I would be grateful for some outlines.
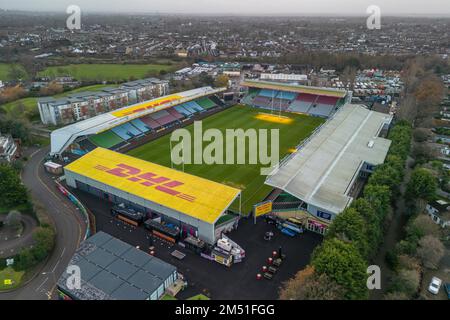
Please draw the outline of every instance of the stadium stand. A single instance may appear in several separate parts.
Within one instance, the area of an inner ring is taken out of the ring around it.
[[[204,109],[209,109],[215,107],[216,107],[215,103],[206,97],[196,100],[195,102],[199,105]]]
[[[78,142],[78,143],[81,149],[86,151],[89,152],[95,149],[97,146],[94,144],[88,139],[85,139]]]
[[[330,105],[335,106],[337,103],[339,99],[335,97],[319,96],[317,100],[318,105],[319,104]]]
[[[160,124],[153,119],[152,120],[151,116],[145,116],[147,117],[140,118],[140,120],[153,130],[156,130],[160,128],[161,126]]]
[[[111,130],[124,140],[129,140],[135,137],[136,136],[142,135],[142,132],[140,131],[135,127],[128,123],[123,123],[125,124],[112,128]]]
[[[268,89],[263,89],[259,92],[258,96],[270,98],[273,98],[277,96],[279,92],[277,91],[272,90]]]
[[[320,104],[314,103],[310,108],[308,112],[312,115],[324,117],[326,117],[330,116],[334,109],[334,105]]]
[[[169,113],[169,112],[165,110],[161,110],[151,115],[152,119],[159,123],[162,126],[166,126],[172,123],[177,121],[177,118],[176,118]]]
[[[280,91],[276,97],[277,98],[292,101],[296,99],[297,98],[297,94],[292,92]]]
[[[224,104],[218,97],[214,95],[215,96],[210,96],[209,99],[217,106],[224,106]]]
[[[280,109],[280,108],[284,111],[286,111],[290,105],[291,101],[289,100],[275,98],[274,100],[273,98],[273,107],[276,109]]]
[[[122,139],[113,132],[111,131],[108,131],[89,137],[89,140],[95,145],[99,147],[107,148],[109,149],[124,142],[124,140]]]
[[[137,128],[142,132],[145,133],[151,130],[152,129],[145,124],[145,123],[138,119],[134,119],[136,120],[132,120],[130,123]]]
[[[178,120],[181,120],[185,118],[183,115],[173,108],[171,108],[167,110],[172,116]]]
[[[253,103],[253,99],[259,94],[260,90],[261,89],[258,89],[250,88],[248,94],[243,98],[241,102],[244,104],[248,105],[252,105]]]
[[[260,96],[258,96],[254,98],[252,104],[253,105],[260,108],[271,109],[272,107],[272,102],[271,98],[264,97]]]
[[[204,110],[201,106],[194,101],[189,101],[191,102],[187,102],[188,105],[197,112],[203,112]]]
[[[193,113],[193,112],[183,107],[183,105],[178,105],[180,106],[175,106],[174,109],[178,112],[186,117],[190,117]]]

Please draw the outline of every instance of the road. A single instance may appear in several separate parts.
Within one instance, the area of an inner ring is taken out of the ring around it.
[[[58,192],[52,179],[45,171],[42,165],[42,161],[49,151],[48,147],[37,150],[31,155],[23,171],[22,176],[23,182],[31,192],[33,198],[39,200],[45,209],[49,217],[53,222],[57,232],[56,239],[56,245],[51,255],[45,263],[38,275],[23,287],[7,293],[0,293],[0,300],[44,300],[57,298],[55,291],[57,280],[65,270],[73,254],[78,247],[84,235],[86,227],[77,209],[63,195]]]
[[[23,229],[21,233],[21,236],[17,238],[12,236],[9,231],[4,233],[0,232],[1,237],[0,248],[0,258],[6,258],[19,252],[23,248],[30,247],[33,243],[33,231],[37,226],[37,222],[34,218],[29,215],[21,215],[21,222],[23,226]]]

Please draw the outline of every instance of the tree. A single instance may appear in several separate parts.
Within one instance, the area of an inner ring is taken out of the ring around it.
[[[411,173],[411,178],[407,186],[406,194],[408,199],[416,199],[431,200],[435,195],[437,188],[437,182],[435,178],[429,170],[424,168],[417,168]]]
[[[368,184],[364,189],[364,197],[371,205],[382,222],[388,211],[390,205],[391,193],[388,186],[382,185],[376,185]]]
[[[317,275],[312,266],[307,266],[306,268],[298,272],[294,278],[283,284],[280,293],[280,300],[337,300],[342,299],[342,288],[325,274]]]
[[[417,255],[421,260],[423,265],[427,268],[433,269],[437,269],[440,261],[444,255],[445,251],[445,248],[441,241],[436,237],[432,235],[427,235],[419,240],[419,246],[417,250]]]
[[[438,234],[440,230],[440,227],[435,223],[432,220],[428,215],[423,214],[419,214],[414,220],[412,223],[413,226],[418,229],[419,232],[423,235],[429,235]]]
[[[368,294],[366,283],[367,279],[367,267],[366,263],[353,244],[346,243],[337,239],[328,239],[323,242],[321,246],[315,249],[312,260],[312,265],[319,274],[325,274],[344,289],[344,297],[347,299],[363,299],[367,298]]]
[[[228,75],[222,74],[215,79],[214,86],[217,87],[228,87],[229,79]]]
[[[10,80],[20,80],[26,77],[26,72],[19,66],[15,64],[13,64],[9,66],[7,77]]]
[[[412,297],[418,290],[420,283],[420,274],[417,270],[411,269],[401,269],[398,274],[394,276],[393,280],[389,289],[389,292],[398,292],[403,293],[409,297]]]
[[[377,250],[382,238],[382,226],[380,217],[376,213],[374,209],[370,203],[364,198],[360,198],[352,202],[351,207],[358,211],[365,221],[365,226],[367,235],[368,249],[368,255],[372,256]]]
[[[415,141],[418,142],[423,142],[427,141],[429,135],[427,130],[423,128],[418,128],[414,130],[413,135]]]
[[[366,223],[362,217],[359,213],[355,208],[349,207],[351,208],[347,208],[335,218],[333,222],[330,226],[326,235],[326,239],[337,238],[345,242],[349,242],[353,243],[363,257],[367,257],[369,249],[368,248],[368,241],[367,236]]]
[[[399,171],[397,168],[395,168],[388,163],[386,163],[377,167],[375,171],[369,179],[369,183],[373,185],[384,185],[389,187],[392,191],[397,191],[398,187],[401,182],[403,177],[402,174],[402,170]]]
[[[5,225],[6,225],[12,228],[17,229],[21,226],[21,214],[19,211],[13,210],[9,212],[5,220]]]
[[[11,166],[4,164],[0,164],[0,206],[10,208],[19,205],[24,204],[28,202],[28,195],[26,189],[21,182],[18,174]]]
[[[40,90],[40,94],[46,96],[52,96],[63,92],[64,90],[63,86],[60,84],[54,81],[52,81],[46,87],[42,87]]]

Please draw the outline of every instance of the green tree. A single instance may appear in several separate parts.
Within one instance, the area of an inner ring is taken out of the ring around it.
[[[388,186],[382,185],[376,185],[368,184],[364,189],[364,197],[371,205],[374,209],[380,220],[384,220],[390,205],[391,193]]]
[[[382,232],[382,221],[375,211],[370,202],[364,198],[359,198],[352,203],[351,207],[356,209],[359,213],[365,220],[365,226],[367,234],[368,250],[369,257],[375,254],[381,241],[383,233]]]
[[[367,278],[367,265],[353,244],[346,243],[337,239],[329,239],[324,241],[320,247],[316,248],[313,254],[312,263],[318,274],[325,274],[339,285],[343,287],[344,291],[344,297],[347,299],[367,299],[368,293],[366,284]]]
[[[26,188],[22,184],[18,174],[12,167],[6,164],[0,164],[0,206],[11,208],[28,202],[28,196]]]
[[[406,194],[409,199],[416,199],[431,200],[435,195],[437,188],[437,182],[435,178],[430,171],[424,168],[417,168],[411,173],[411,178],[407,186]]]
[[[228,87],[229,79],[229,77],[227,75],[223,74],[221,75],[220,75],[215,79],[214,86],[217,87]]]
[[[352,207],[347,208],[335,218],[333,222],[330,226],[326,235],[326,239],[337,238],[346,242],[351,242],[357,248],[362,257],[367,257],[369,252],[367,234],[366,223],[363,218],[357,210]]]

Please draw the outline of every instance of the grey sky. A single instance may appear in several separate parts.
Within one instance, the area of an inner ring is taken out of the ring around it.
[[[366,15],[366,8],[370,5],[377,5],[382,9],[382,14],[391,15],[428,15],[432,14],[445,15],[450,15],[450,0],[0,0],[0,8],[5,9],[31,10],[42,11],[57,11],[64,12],[66,7],[72,4],[80,6],[83,11],[110,12],[175,13],[211,13],[224,14],[228,13],[237,14],[290,14],[294,15],[323,14],[339,14]]]

